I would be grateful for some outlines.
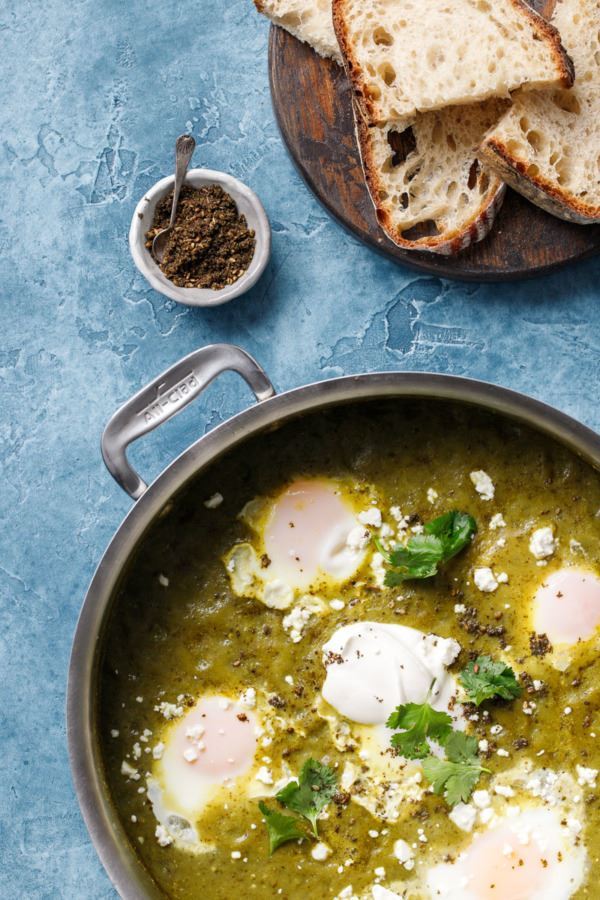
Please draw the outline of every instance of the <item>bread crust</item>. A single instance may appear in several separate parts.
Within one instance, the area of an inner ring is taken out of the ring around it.
[[[573,223],[587,225],[600,223],[600,207],[587,204],[580,199],[539,174],[532,175],[528,172],[529,162],[521,159],[512,154],[500,139],[490,136],[485,138],[477,152],[478,158],[498,174],[506,183],[533,203],[556,217]]]
[[[369,193],[374,206],[379,224],[392,241],[398,246],[407,250],[433,253],[446,256],[454,255],[485,238],[492,228],[495,218],[503,203],[507,186],[491,172],[491,177],[496,183],[495,190],[490,191],[486,202],[481,205],[478,213],[465,222],[464,227],[435,236],[422,238],[416,241],[406,240],[395,226],[389,213],[378,203],[376,198],[383,187],[378,176],[377,168],[374,164],[369,136],[369,126],[362,116],[360,109],[354,105],[355,128],[362,164]]]
[[[370,124],[386,124],[380,112],[378,103],[369,96],[362,69],[353,52],[344,16],[348,0],[332,0],[332,14],[334,28],[345,67],[353,89],[354,95],[363,115]],[[526,0],[508,0],[512,5],[529,19],[540,39],[548,42],[558,73],[556,83],[544,85],[545,88],[558,87],[571,88],[575,79],[575,68],[572,60],[562,44],[558,30],[530,7]],[[540,85],[531,84],[529,88],[534,89]],[[523,85],[521,89],[527,89],[528,85]]]

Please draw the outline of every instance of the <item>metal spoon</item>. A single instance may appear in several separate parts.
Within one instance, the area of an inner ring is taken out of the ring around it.
[[[179,197],[188,167],[196,145],[195,139],[191,135],[185,134],[177,138],[175,147],[176,153],[175,180],[171,213],[169,225],[158,233],[154,238],[152,244],[152,254],[159,264],[163,259],[170,232],[175,222]]]

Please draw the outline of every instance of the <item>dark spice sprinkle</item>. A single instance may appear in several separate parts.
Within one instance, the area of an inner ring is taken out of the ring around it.
[[[543,657],[547,654],[553,651],[552,645],[546,634],[538,634],[531,632],[529,639],[530,650],[533,656]]]
[[[236,282],[249,267],[255,252],[255,232],[248,227],[245,217],[239,214],[233,198],[218,185],[204,186],[198,189],[185,184],[181,192],[175,224],[169,236],[160,268],[169,280],[179,287],[219,290]],[[172,202],[172,191],[157,204],[152,225],[146,234],[146,248],[151,251],[153,239],[158,232],[168,226]]]

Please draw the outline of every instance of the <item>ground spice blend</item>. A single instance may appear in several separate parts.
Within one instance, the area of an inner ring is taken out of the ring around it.
[[[185,184],[181,191],[175,224],[170,233],[160,268],[169,280],[179,287],[219,290],[236,282],[248,268],[253,258],[255,247],[255,232],[248,227],[245,217],[239,214],[233,198],[218,185],[204,186],[198,189]],[[153,239],[158,232],[168,226],[173,195],[171,191],[157,204],[152,225],[146,234],[146,248],[151,251]]]

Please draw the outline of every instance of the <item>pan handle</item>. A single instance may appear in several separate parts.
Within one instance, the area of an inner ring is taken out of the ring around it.
[[[148,487],[129,463],[126,452],[129,444],[151,431],[178,413],[209,385],[212,380],[225,371],[234,371],[241,375],[253,391],[258,401],[266,400],[275,394],[274,388],[263,370],[251,356],[239,347],[227,344],[214,344],[196,350],[172,366],[123,405],[110,419],[103,433],[101,443],[102,455],[108,470],[122,488],[135,500],[139,499]]]

